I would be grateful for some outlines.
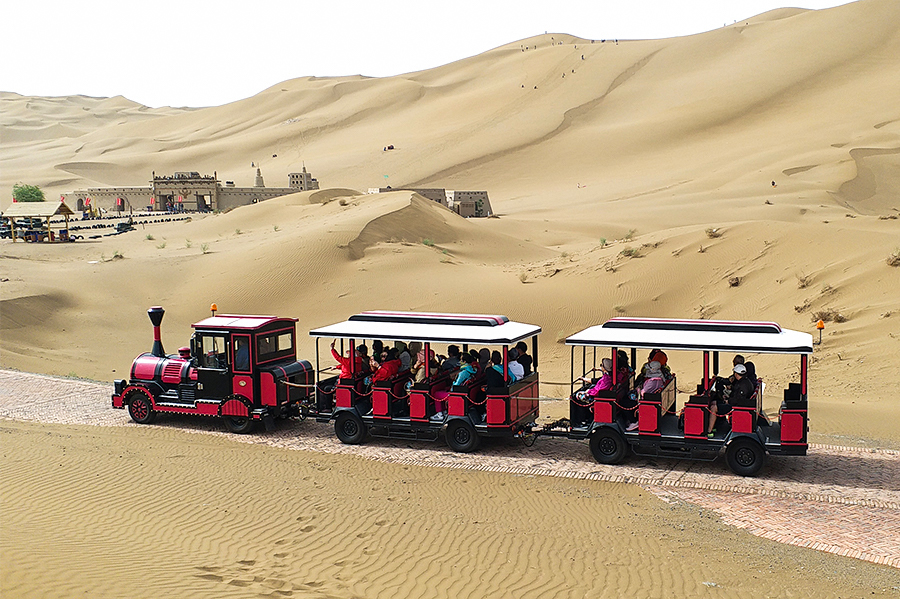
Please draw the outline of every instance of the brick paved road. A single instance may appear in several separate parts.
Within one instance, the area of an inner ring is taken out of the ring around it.
[[[225,433],[219,420],[161,415],[155,426],[228,436],[234,440],[310,451],[347,454],[394,463],[633,483],[644,487],[665,500],[690,502],[717,512],[725,522],[764,538],[900,568],[900,451],[811,444],[807,457],[770,457],[761,477],[743,479],[732,474],[721,459],[712,463],[630,457],[623,466],[600,465],[592,459],[586,444],[568,440],[540,438],[531,449],[516,440],[487,440],[475,455],[454,454],[443,443],[374,439],[361,446],[344,446],[334,436],[332,426],[309,421],[279,423],[275,431],[239,436]],[[140,426],[130,421],[127,412],[110,408],[111,385],[99,383],[0,370],[0,418],[51,423],[108,426]]]

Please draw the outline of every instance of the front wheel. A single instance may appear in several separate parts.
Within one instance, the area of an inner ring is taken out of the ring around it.
[[[729,467],[735,474],[748,477],[756,475],[762,468],[765,462],[765,450],[754,440],[747,438],[738,438],[730,443],[726,450],[726,461]]]
[[[446,440],[451,449],[457,452],[470,452],[476,450],[479,444],[479,437],[473,426],[465,420],[458,419],[450,422],[446,431]]]
[[[129,413],[133,421],[142,424],[147,424],[152,423],[155,419],[156,414],[152,407],[152,402],[149,396],[144,391],[136,391],[131,394],[129,405]]]
[[[354,445],[362,443],[366,436],[366,428],[362,420],[357,414],[347,411],[343,411],[337,418],[335,422],[335,433],[342,443]]]
[[[596,432],[590,437],[589,444],[592,454],[597,461],[603,464],[617,464],[623,461],[627,452],[627,448],[626,443],[622,437],[617,431],[607,428],[603,428]]]
[[[251,432],[254,427],[254,422],[250,417],[230,416],[223,416],[222,418],[227,429],[231,432],[237,434],[243,434]]]

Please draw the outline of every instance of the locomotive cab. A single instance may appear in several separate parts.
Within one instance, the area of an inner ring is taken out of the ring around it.
[[[158,329],[164,312],[161,307],[153,307],[148,313],[154,326],[154,343],[152,351],[135,358],[129,381],[118,380],[112,399],[113,408],[127,408],[136,422],[148,423],[159,413],[195,414],[221,417],[229,430],[238,434],[252,431],[256,421],[262,421],[271,429],[276,418],[305,416],[305,405],[312,389],[313,371],[310,362],[297,360],[295,348],[295,319],[267,316],[215,315],[194,324],[189,347],[180,349],[178,355],[165,355]]]

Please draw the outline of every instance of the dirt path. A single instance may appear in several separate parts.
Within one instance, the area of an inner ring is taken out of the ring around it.
[[[727,523],[764,538],[900,568],[900,451],[811,444],[807,457],[769,457],[761,478],[741,478],[732,474],[721,459],[712,463],[630,457],[624,465],[608,466],[595,463],[585,443],[542,438],[530,449],[517,440],[486,440],[479,452],[469,455],[453,453],[443,443],[374,439],[361,446],[344,446],[334,436],[332,426],[313,422],[280,422],[276,430],[241,437],[225,433],[219,420],[163,415],[155,425],[230,437],[250,443],[321,452],[351,454],[390,463],[633,483],[670,502],[689,502],[715,511]],[[111,409],[112,385],[0,370],[0,419],[103,426],[140,426],[130,421],[127,412]]]

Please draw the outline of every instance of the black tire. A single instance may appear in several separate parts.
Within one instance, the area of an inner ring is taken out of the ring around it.
[[[591,453],[598,462],[604,464],[618,464],[623,461],[627,453],[628,447],[622,436],[615,430],[608,428],[601,428],[590,436],[589,443]]]
[[[142,424],[150,424],[155,420],[156,414],[152,407],[152,402],[149,396],[144,391],[134,391],[129,396],[129,414],[133,421]]]
[[[230,416],[223,416],[222,418],[226,428],[231,432],[237,434],[244,434],[249,433],[254,429],[255,423],[250,417]]]
[[[726,450],[726,461],[730,469],[737,475],[748,477],[756,475],[764,466],[766,456],[765,451],[759,443],[749,438],[738,438],[730,443]]]
[[[474,451],[478,448],[480,441],[478,434],[472,425],[467,421],[460,419],[456,419],[449,423],[446,430],[446,441],[452,450],[465,453]]]
[[[361,418],[357,414],[347,411],[343,411],[337,418],[335,422],[335,433],[342,443],[353,445],[359,444],[363,442],[367,434],[367,429]]]

